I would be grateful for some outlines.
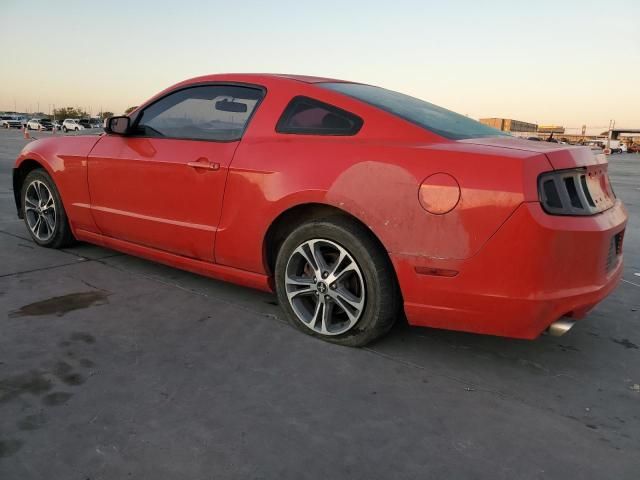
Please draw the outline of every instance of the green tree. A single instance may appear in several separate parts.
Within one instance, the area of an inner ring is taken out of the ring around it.
[[[89,114],[85,111],[79,108],[71,107],[62,107],[64,108],[55,109],[53,113],[56,120],[63,120],[66,118],[80,118],[89,117]]]
[[[112,112],[108,112],[108,111],[106,112],[102,112],[102,114],[100,116],[101,119],[106,119],[106,118],[114,116],[114,113]]]
[[[128,107],[125,111],[124,113],[127,114],[131,113],[134,110],[138,108],[138,106],[131,106],[133,107]]]

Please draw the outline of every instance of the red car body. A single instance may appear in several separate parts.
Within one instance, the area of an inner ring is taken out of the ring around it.
[[[15,191],[19,192],[19,181],[30,168],[42,165],[57,184],[75,238],[216,278],[267,291],[272,290],[273,255],[269,241],[275,228],[322,208],[336,209],[366,225],[384,247],[395,270],[409,324],[529,339],[536,337],[562,316],[580,318],[614,289],[622,274],[621,243],[627,215],[608,184],[606,160],[585,148],[499,137],[451,141],[379,108],[318,85],[326,79],[289,76],[241,74],[198,77],[171,87],[140,107],[138,111],[172,90],[208,82],[255,85],[266,92],[239,141],[218,143],[187,140],[130,137],[111,134],[42,139],[27,145],[15,163]],[[365,119],[361,130],[354,136],[285,135],[274,128],[292,98],[301,95],[334,105]],[[590,181],[593,177],[607,209],[589,216],[551,215],[541,205],[538,178],[546,172],[585,168]],[[194,162],[207,163],[207,168],[190,168]]]

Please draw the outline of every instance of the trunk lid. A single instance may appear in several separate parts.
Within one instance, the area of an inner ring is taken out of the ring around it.
[[[539,141],[534,141],[512,137],[491,137],[487,138],[478,138],[463,140],[459,140],[460,143],[489,146],[544,154],[548,159],[554,169],[559,170],[583,167],[603,167],[607,162],[606,157],[601,154],[595,155],[589,147],[564,145],[551,142]]]

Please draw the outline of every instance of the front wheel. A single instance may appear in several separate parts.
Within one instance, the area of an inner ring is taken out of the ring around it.
[[[277,257],[275,271],[275,282],[279,301],[290,323],[305,333],[333,343],[348,346],[364,346],[384,334],[391,328],[399,310],[400,298],[392,266],[385,251],[366,228],[355,222],[343,217],[334,217],[304,224],[293,231],[283,243]]]
[[[60,196],[52,179],[43,169],[37,169],[30,172],[25,179],[21,193],[21,204],[25,223],[33,240],[41,246],[51,248],[61,248],[71,244],[74,240]]]

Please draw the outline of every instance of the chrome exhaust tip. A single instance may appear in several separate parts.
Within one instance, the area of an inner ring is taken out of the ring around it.
[[[566,320],[558,320],[550,325],[547,330],[550,335],[555,336],[561,336],[568,332],[572,328],[575,323],[574,321]]]

